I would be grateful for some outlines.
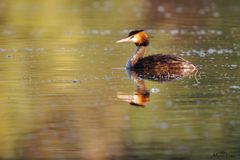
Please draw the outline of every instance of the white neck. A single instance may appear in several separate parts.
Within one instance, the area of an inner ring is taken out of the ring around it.
[[[129,59],[127,63],[126,68],[130,68],[134,66],[139,60],[143,58],[145,52],[145,48],[147,47],[143,46],[137,46],[137,48],[133,54]]]

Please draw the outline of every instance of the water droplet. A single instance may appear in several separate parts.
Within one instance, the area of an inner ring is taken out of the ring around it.
[[[171,30],[170,33],[172,35],[176,35],[180,32],[179,31],[178,29],[173,29],[175,30]]]
[[[177,13],[182,13],[183,12],[183,8],[181,7],[177,7],[176,10]]]
[[[37,52],[41,52],[44,51],[44,48],[37,48],[36,50]]]
[[[12,47],[12,52],[17,52],[17,49],[13,48]]]
[[[0,48],[0,52],[4,52],[5,50],[6,49]]]
[[[159,124],[159,128],[162,129],[167,129],[169,127],[168,123],[164,122],[162,122]]]
[[[240,89],[240,86],[232,85],[234,86],[230,86],[229,88],[234,89]]]
[[[199,9],[199,14],[202,15],[206,14],[205,13],[205,12],[202,8],[200,11]]]
[[[221,15],[217,12],[214,12],[213,15],[215,17],[219,17]]]
[[[165,10],[164,6],[159,5],[157,9],[158,11],[162,13],[166,11]]]
[[[110,76],[105,76],[104,79],[108,81],[112,79],[112,77]]]
[[[167,107],[171,107],[173,104],[174,103],[170,100],[167,100],[165,103]]]
[[[166,18],[170,18],[172,16],[171,13],[166,13],[165,16]]]
[[[238,66],[236,64],[232,64],[228,66],[231,66],[229,67],[235,68]]]
[[[32,52],[34,50],[31,48],[26,48],[25,50],[29,52]]]
[[[123,116],[123,120],[128,121],[129,120],[129,116],[128,115],[124,115],[126,116]]]
[[[223,31],[219,30],[217,31],[216,32],[217,35],[222,35],[223,33]]]
[[[202,50],[200,50],[198,54],[200,57],[205,57],[206,55],[206,53]]]
[[[215,50],[217,49],[209,48],[207,52],[210,54],[212,54],[217,51]]]
[[[156,88],[152,88],[151,91],[151,92],[156,94],[160,92],[160,89]]]

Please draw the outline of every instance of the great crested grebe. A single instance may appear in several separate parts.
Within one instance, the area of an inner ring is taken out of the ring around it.
[[[154,70],[162,68],[169,69],[176,69],[180,68],[185,69],[191,69],[195,70],[196,68],[192,63],[182,58],[175,55],[171,55],[157,54],[145,57],[143,57],[147,46],[149,45],[149,40],[148,35],[143,31],[145,30],[136,30],[130,32],[127,38],[122,39],[117,41],[117,43],[128,42],[133,42],[137,46],[136,50],[130,58],[127,63],[126,66],[127,69],[132,69],[137,70],[135,69],[150,70]]]

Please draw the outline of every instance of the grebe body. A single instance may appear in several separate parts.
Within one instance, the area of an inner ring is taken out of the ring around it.
[[[192,63],[182,58],[175,55],[155,54],[157,55],[153,55],[145,57],[141,59],[133,66],[131,67],[134,69],[156,69],[160,68],[171,69],[176,69],[180,68],[185,69],[194,69],[195,67]]]

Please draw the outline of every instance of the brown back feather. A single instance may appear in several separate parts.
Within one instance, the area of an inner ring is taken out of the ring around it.
[[[156,54],[158,55],[153,55],[145,57],[139,60],[135,66],[133,67],[136,68],[150,69],[157,68],[161,68],[165,67],[170,68],[183,68],[187,65],[191,65],[192,64],[188,61],[182,58],[175,55],[170,55]]]

